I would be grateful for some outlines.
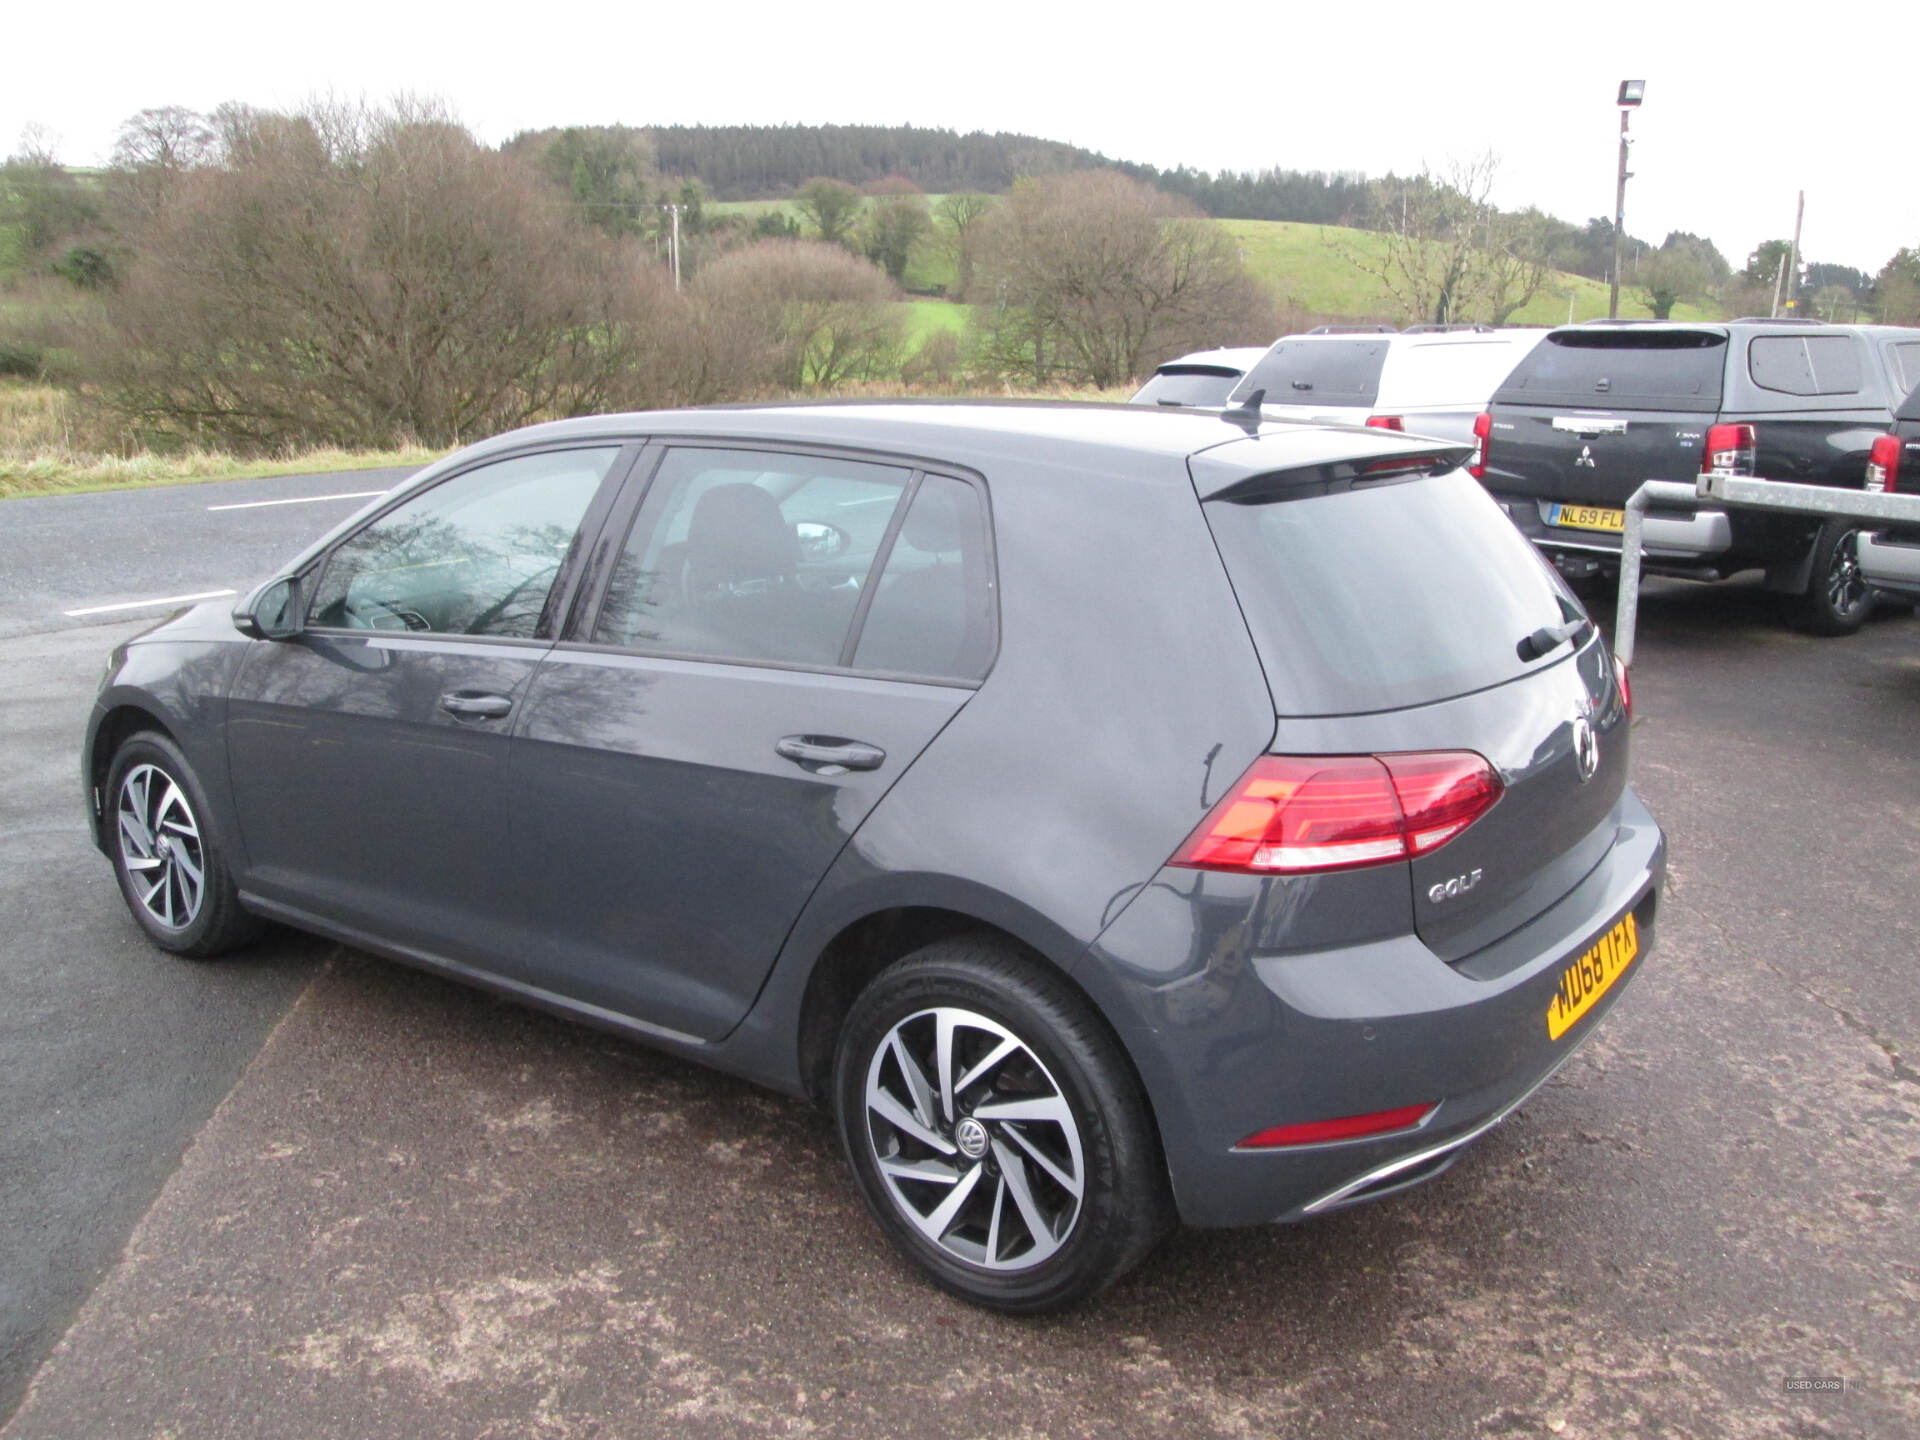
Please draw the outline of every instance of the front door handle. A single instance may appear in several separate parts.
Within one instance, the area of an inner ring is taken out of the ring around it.
[[[823,774],[836,774],[848,770],[870,770],[878,768],[885,761],[885,752],[878,747],[862,742],[828,736],[796,735],[782,738],[775,746],[776,752],[783,757]]]
[[[498,719],[506,716],[512,708],[512,700],[505,695],[472,691],[456,691],[443,694],[440,698],[441,708],[458,719]]]

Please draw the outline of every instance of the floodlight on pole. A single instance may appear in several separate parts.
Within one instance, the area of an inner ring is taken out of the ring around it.
[[[1609,318],[1618,318],[1624,223],[1624,198],[1626,182],[1630,175],[1627,167],[1630,143],[1628,129],[1630,112],[1640,106],[1644,98],[1645,80],[1623,80],[1619,87],[1616,103],[1620,110],[1620,135],[1613,242],[1613,258],[1610,282]]]

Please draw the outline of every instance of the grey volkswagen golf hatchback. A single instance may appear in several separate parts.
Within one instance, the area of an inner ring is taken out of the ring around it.
[[[1651,946],[1665,841],[1627,785],[1626,681],[1576,601],[1461,466],[1468,450],[1401,434],[1119,406],[866,404],[619,415],[538,426],[481,443],[429,468],[325,537],[234,609],[191,609],[114,652],[82,755],[90,817],[134,918],[163,950],[207,957],[278,921],[491,988],[829,1106],[861,1194],[883,1232],[938,1284],[987,1307],[1038,1312],[1086,1299],[1137,1263],[1172,1224],[1238,1225],[1309,1218],[1429,1179],[1542,1083],[1590,1033]]]

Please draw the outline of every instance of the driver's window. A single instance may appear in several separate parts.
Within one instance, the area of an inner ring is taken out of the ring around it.
[[[549,593],[588,506],[620,451],[615,447],[558,451],[514,458],[476,467],[436,486],[383,515],[335,548],[315,589],[308,622],[315,627],[398,630],[533,638]]]
[[[837,666],[862,589],[912,472],[904,468],[780,452],[687,447],[664,454],[612,576],[591,638],[597,643],[654,652],[805,666]]]

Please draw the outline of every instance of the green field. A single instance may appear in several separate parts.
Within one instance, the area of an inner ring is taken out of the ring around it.
[[[1290,222],[1228,220],[1218,222],[1236,240],[1249,271],[1284,300],[1312,314],[1361,318],[1392,317],[1396,306],[1379,281],[1358,267],[1343,251],[1376,259],[1385,253],[1385,239],[1376,233],[1339,227]],[[1608,286],[1592,279],[1556,272],[1532,301],[1508,322],[1519,325],[1567,324],[1570,313],[1573,321],[1603,317],[1607,314]],[[1628,289],[1622,288],[1621,316],[1646,319],[1652,312]],[[1673,318],[1681,320],[1718,319],[1718,309],[1682,305],[1675,308]]]
[[[1251,220],[1216,221],[1234,240],[1249,271],[1285,305],[1317,317],[1369,320],[1394,318],[1397,306],[1380,281],[1354,264],[1352,253],[1376,259],[1384,254],[1385,242],[1377,233],[1335,226]],[[1608,286],[1590,278],[1556,272],[1531,302],[1509,319],[1515,325],[1552,325],[1603,317],[1607,314]],[[915,253],[906,276],[907,289],[918,292],[948,288],[955,282],[951,262],[924,243]],[[956,330],[964,328],[968,307],[920,299],[911,303],[910,335],[916,347],[935,325]],[[754,216],[774,211],[801,218],[790,200],[715,202],[707,207],[716,213]],[[1710,320],[1722,317],[1718,308],[1711,304],[1675,306],[1672,319]],[[1621,316],[1649,319],[1651,311],[1629,285],[1621,294]]]

